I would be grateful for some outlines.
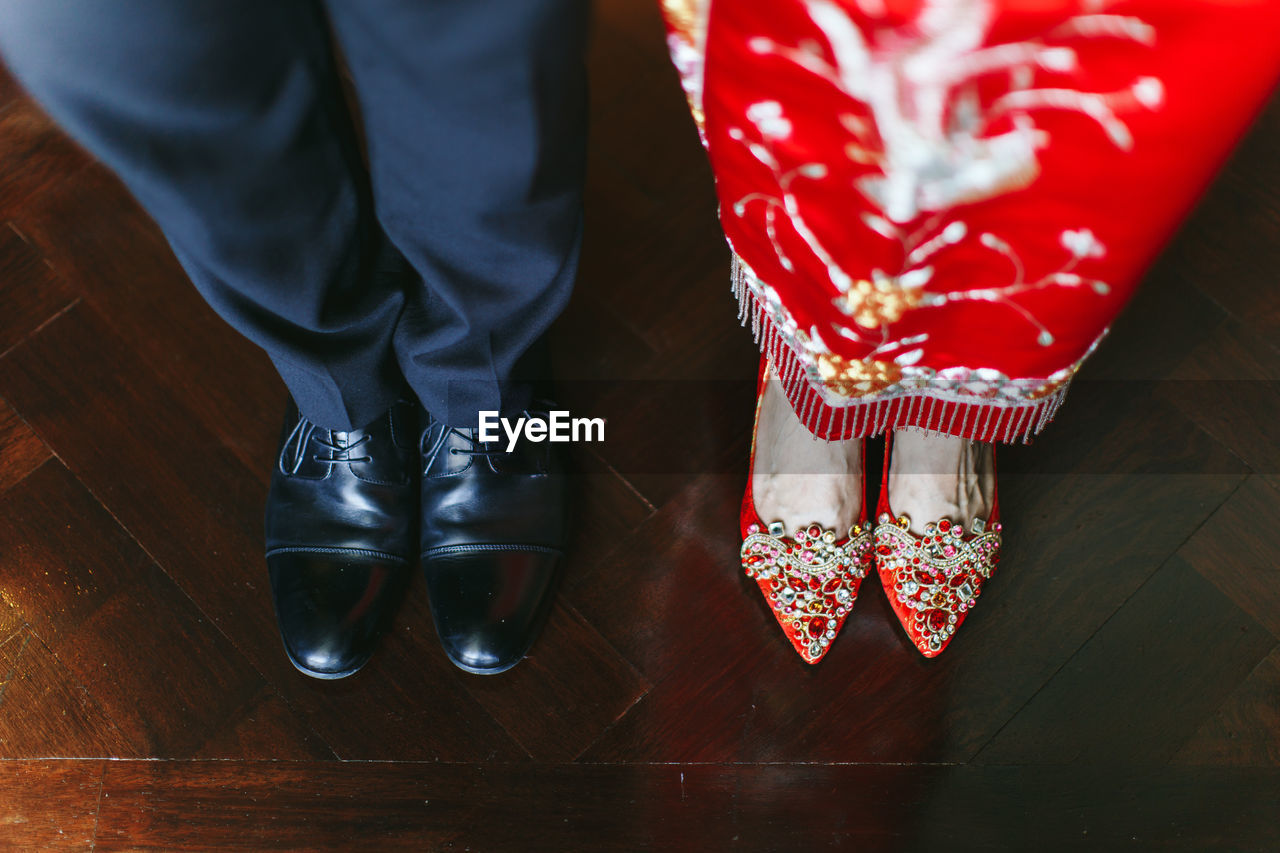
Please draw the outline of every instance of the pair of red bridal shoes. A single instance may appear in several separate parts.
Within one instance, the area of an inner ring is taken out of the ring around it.
[[[853,608],[861,582],[875,566],[891,607],[912,642],[925,657],[935,657],[946,647],[971,610],[998,562],[1001,540],[997,495],[988,520],[974,519],[968,531],[946,518],[928,524],[922,537],[911,532],[909,517],[895,514],[889,505],[888,486],[893,433],[886,435],[885,463],[874,528],[867,522],[865,502],[860,520],[844,536],[813,523],[788,534],[781,522],[765,524],[756,512],[752,487],[755,459],[754,428],[750,468],[740,516],[742,537],[741,560],[746,575],[756,583],[793,647],[807,663],[816,663],[825,655]],[[757,396],[756,423],[768,368],[762,363]],[[863,450],[865,483],[865,440]]]

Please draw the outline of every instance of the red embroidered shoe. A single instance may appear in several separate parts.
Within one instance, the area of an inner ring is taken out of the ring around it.
[[[993,493],[991,514],[986,522],[974,518],[967,535],[963,527],[944,518],[926,525],[924,536],[918,536],[909,531],[909,517],[895,515],[890,507],[888,490],[892,437],[892,431],[886,435],[885,460],[874,535],[877,569],[889,603],[913,643],[925,657],[935,657],[943,651],[974,606],[984,584],[997,567],[1001,544],[998,493]]]
[[[764,525],[755,508],[752,486],[755,457],[755,429],[768,375],[767,360],[761,360],[748,480],[739,518],[743,541],[740,554],[744,573],[755,581],[789,640],[806,663],[815,664],[826,654],[854,605],[859,585],[873,563],[872,537],[864,500],[860,519],[843,538],[813,523],[787,536],[782,521]],[[865,452],[863,467],[865,483]]]

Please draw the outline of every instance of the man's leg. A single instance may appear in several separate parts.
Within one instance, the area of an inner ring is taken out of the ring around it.
[[[424,406],[421,554],[435,624],[451,661],[472,673],[498,673],[517,663],[530,647],[550,606],[555,575],[566,543],[568,486],[561,445],[522,443],[513,451],[480,441],[476,429],[480,409],[513,414],[533,405],[531,384],[512,380],[521,372],[539,374],[536,345],[567,301],[577,268],[586,135],[584,49],[587,4],[581,0],[326,0],[361,99],[377,210],[382,227],[419,275],[395,335],[395,347],[403,372]]]
[[[392,406],[403,386],[391,341],[404,306],[403,278],[383,273],[381,246],[349,116],[342,102],[322,11],[310,0],[0,0],[0,48],[16,75],[48,111],[122,179],[158,222],[196,286],[223,318],[269,353],[298,404],[287,417],[267,505],[267,560],[275,606],[287,653],[298,668],[318,678],[340,678],[363,666],[411,575],[417,509],[416,405]]]
[[[519,361],[549,327],[568,301],[578,264],[586,141],[585,0],[326,0],[335,31],[357,87],[366,132],[374,195],[381,227],[419,275],[395,334],[395,350],[406,379],[433,416],[456,426],[474,425],[479,409],[519,411],[528,401],[528,388],[518,384],[501,392]]]
[[[401,386],[391,339],[404,306],[401,280],[378,277],[378,234],[352,126],[340,98],[323,13],[312,0],[39,0],[0,0],[0,49],[15,75],[57,121],[121,178],[157,222],[195,285],[221,317],[269,353],[304,414],[314,422],[336,430],[363,426],[391,406]]]

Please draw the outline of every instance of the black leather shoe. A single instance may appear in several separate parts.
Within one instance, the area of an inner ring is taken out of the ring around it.
[[[449,659],[459,668],[475,674],[496,674],[511,668],[526,655],[549,612],[556,573],[567,542],[568,486],[562,445],[547,442],[533,443],[522,438],[511,453],[505,452],[506,441],[485,443],[478,440],[478,430],[451,428],[420,411],[427,425],[422,436],[423,475],[421,485],[421,557],[436,629]],[[525,413],[545,418],[545,410]]]
[[[284,426],[279,456],[272,477],[266,512],[266,555],[277,618],[286,652],[298,671],[320,679],[336,679],[352,675],[370,659],[376,639],[401,603],[411,572],[418,504],[417,405],[401,401],[364,429],[344,432],[321,429],[302,417],[291,400]]]

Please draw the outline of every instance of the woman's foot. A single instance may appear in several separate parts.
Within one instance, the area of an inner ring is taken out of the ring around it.
[[[762,372],[750,482],[743,502],[741,562],[746,575],[753,579],[796,652],[808,663],[817,663],[828,651],[854,605],[859,585],[874,566],[872,531],[862,512],[862,440],[830,443],[815,440],[796,417],[775,376]]]
[[[928,658],[942,652],[971,611],[999,561],[1001,538],[995,487],[994,453],[991,445],[912,430],[900,430],[887,437],[885,466],[875,531],[877,569],[893,611],[917,649]]]
[[[757,515],[767,524],[780,520],[788,534],[813,524],[836,532],[843,537],[860,518],[863,498],[861,439],[827,442],[815,438],[799,420],[771,369],[761,401],[756,430],[752,488]]]
[[[974,518],[985,522],[990,515],[995,491],[994,453],[991,444],[975,442],[960,438],[908,429],[895,431],[889,471],[888,490],[894,513],[909,517],[911,532],[922,536],[928,523],[945,518],[971,529]]]

